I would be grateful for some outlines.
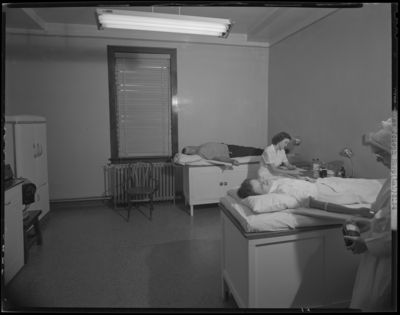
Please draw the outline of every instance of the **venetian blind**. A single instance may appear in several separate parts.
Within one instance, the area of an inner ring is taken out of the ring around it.
[[[168,54],[115,53],[116,81],[116,106],[118,149],[119,157],[166,156],[172,156],[171,133],[171,116],[170,55]]]

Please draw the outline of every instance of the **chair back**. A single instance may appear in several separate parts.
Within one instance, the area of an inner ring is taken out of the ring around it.
[[[153,173],[153,164],[149,162],[137,162],[130,165],[130,171],[131,183],[132,187],[152,187]]]

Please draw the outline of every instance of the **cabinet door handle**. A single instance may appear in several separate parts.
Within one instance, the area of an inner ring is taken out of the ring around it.
[[[37,156],[36,147],[34,143],[33,146],[34,150],[35,154],[34,152],[34,158],[38,157]]]
[[[40,156],[41,156],[43,151],[42,148],[42,146],[38,144],[40,149],[39,157]]]
[[[11,203],[11,201],[5,204],[6,205],[10,205]]]
[[[220,182],[220,186],[223,186],[223,182]]]
[[[227,182],[225,182],[225,186],[227,186]]]

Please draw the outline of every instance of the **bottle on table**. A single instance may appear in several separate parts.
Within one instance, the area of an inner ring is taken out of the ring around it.
[[[327,169],[324,162],[322,162],[320,166],[320,170],[319,168],[320,173],[320,177],[323,178],[327,177]]]
[[[345,172],[345,170],[343,166],[342,167],[339,171],[338,174],[339,177],[345,178],[346,177]]]
[[[320,164],[319,159],[314,160],[313,158],[313,169],[314,171],[319,170]]]

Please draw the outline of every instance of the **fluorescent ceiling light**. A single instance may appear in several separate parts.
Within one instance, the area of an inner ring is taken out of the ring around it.
[[[234,23],[227,19],[221,19],[190,16],[141,12],[117,10],[103,9],[97,9],[95,14],[98,27],[99,30],[110,28],[165,32],[204,35],[217,36],[223,38],[227,37]]]

